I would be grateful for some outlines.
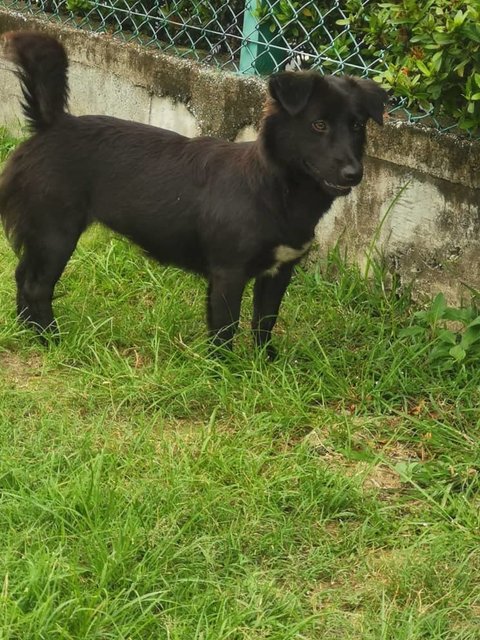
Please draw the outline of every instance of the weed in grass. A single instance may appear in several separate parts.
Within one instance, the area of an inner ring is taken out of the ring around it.
[[[428,355],[429,362],[443,371],[447,371],[466,365],[476,365],[480,356],[480,316],[476,306],[461,308],[448,307],[443,294],[439,293],[428,308],[414,313],[411,325],[401,330],[400,337],[411,337],[419,344],[430,344],[431,348]]]

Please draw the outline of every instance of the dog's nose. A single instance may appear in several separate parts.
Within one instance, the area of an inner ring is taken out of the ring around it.
[[[342,169],[340,173],[343,180],[348,184],[357,184],[361,179],[363,175],[363,167],[359,164],[346,164]]]

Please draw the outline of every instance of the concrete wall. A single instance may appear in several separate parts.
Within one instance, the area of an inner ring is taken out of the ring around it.
[[[468,291],[464,284],[480,290],[480,142],[463,140],[453,136],[396,122],[388,122],[384,128],[370,126],[364,182],[346,198],[339,199],[318,226],[317,235],[320,254],[338,242],[351,259],[364,264],[366,250],[374,245],[406,283],[415,278],[417,294],[444,291],[451,302],[458,302]],[[40,29],[58,36],[67,48],[71,63],[71,111],[76,114],[108,114],[170,128],[188,135],[214,135],[234,140],[254,138],[266,90],[261,79],[228,74],[132,44],[123,43],[107,35],[96,35],[0,9],[0,33],[14,29]],[[18,83],[5,60],[0,57],[0,124],[17,129],[21,120]]]

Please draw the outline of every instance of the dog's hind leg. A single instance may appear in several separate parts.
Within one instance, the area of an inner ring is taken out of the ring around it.
[[[75,248],[81,232],[75,233],[70,230],[66,233],[56,230],[48,230],[48,232],[41,231],[39,237],[32,238],[24,243],[22,256],[15,275],[17,286],[17,312],[20,319],[33,327],[40,333],[47,331],[55,333],[57,328],[53,313],[52,304],[54,288]]]
[[[260,348],[265,347],[268,358],[272,360],[276,358],[276,350],[270,343],[271,337],[271,333],[276,322],[281,302],[290,281],[295,263],[291,262],[282,265],[274,276],[266,275],[261,276],[256,279],[254,287],[254,308],[252,324],[252,328],[256,345]]]
[[[207,307],[207,318],[210,338],[215,346],[225,346],[231,350],[233,337],[238,326],[242,295],[248,279],[243,272],[230,270],[216,270],[211,276],[209,280]]]

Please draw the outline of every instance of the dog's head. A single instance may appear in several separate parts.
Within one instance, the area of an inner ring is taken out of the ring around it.
[[[370,118],[379,124],[383,124],[383,115],[387,94],[378,84],[371,80],[358,79],[348,76],[338,77],[321,75],[315,72],[281,72],[270,77],[269,84],[270,101],[268,105],[264,125],[265,143],[270,156],[278,163],[292,171],[305,174],[317,182],[325,192],[334,197],[348,194],[351,188],[361,181],[363,174],[362,158],[366,133],[366,123]]]

